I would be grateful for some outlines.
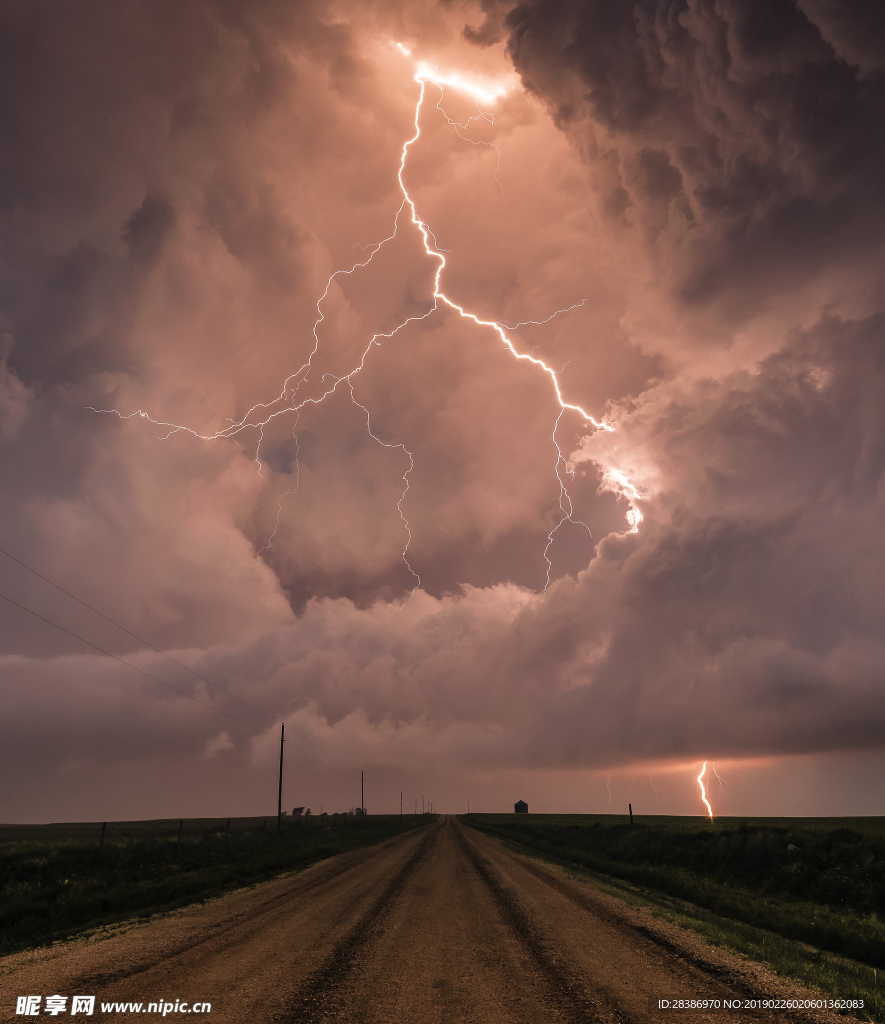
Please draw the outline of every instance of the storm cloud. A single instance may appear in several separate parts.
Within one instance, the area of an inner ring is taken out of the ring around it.
[[[844,778],[882,753],[885,578],[881,532],[885,454],[885,307],[883,303],[885,20],[876,4],[733,0],[448,4],[287,2],[93,3],[5,5],[0,57],[0,546],[120,624],[122,630],[1,555],[0,658],[5,767],[17,780],[5,818],[251,812],[273,760],[277,718],[288,721],[303,803],[346,803],[356,761],[393,792],[433,780],[438,808],[469,791],[506,804],[516,781],[544,802],[544,779],[554,779],[564,801],[606,774],[656,773],[671,811],[693,807],[690,764],[706,759],[742,766],[841,761]],[[409,150],[402,177],[447,261],[441,287],[465,309],[507,328],[516,349],[553,367],[563,398],[607,426],[560,407],[550,375],[505,348],[496,332],[432,301],[434,271],[396,180],[405,141],[414,134],[417,62],[503,89],[487,118],[462,90],[427,83],[420,138]],[[100,653],[106,651],[233,717],[222,716]]]

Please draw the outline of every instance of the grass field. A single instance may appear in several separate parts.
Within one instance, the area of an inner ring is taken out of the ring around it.
[[[102,822],[47,825],[0,825],[0,955],[64,939],[82,931],[186,905],[293,870],[298,870],[329,856],[373,844],[434,820],[436,816],[367,816],[364,822],[351,815],[329,815],[300,819],[283,819],[281,832],[277,832],[277,818],[190,819],[107,823],[102,839]]]
[[[864,998],[868,1019],[885,1023],[885,985],[879,986],[878,970],[885,968],[885,818],[772,818],[717,819],[635,816],[632,828],[626,815],[494,815],[472,814],[461,820],[514,846],[603,880],[629,901],[648,905],[656,914],[700,932],[713,942],[768,964],[772,969],[841,998]]]

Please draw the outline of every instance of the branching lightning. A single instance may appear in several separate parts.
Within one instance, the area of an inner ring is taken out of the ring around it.
[[[292,434],[295,446],[295,458],[294,462],[295,472],[295,484],[293,488],[282,493],[277,500],[277,514],[274,527],[266,542],[259,550],[256,557],[257,563],[261,563],[263,553],[272,547],[274,539],[279,528],[282,512],[282,503],[284,498],[296,494],[300,484],[300,452],[297,431],[297,427],[300,413],[296,413],[296,418],[292,430]]]
[[[584,299],[545,318],[511,326],[484,319],[462,306],[442,290],[441,280],[448,261],[427,222],[421,217],[404,181],[409,152],[421,136],[420,121],[429,85],[440,91],[436,107],[460,137],[474,145],[487,145],[499,152],[495,178],[500,167],[500,153],[492,143],[476,142],[461,134],[474,120],[494,123],[491,114],[483,110],[463,124],[451,119],[442,107],[445,86],[470,95],[478,103],[492,104],[508,91],[504,86],[484,87],[455,74],[443,74],[423,63],[418,65],[413,79],[420,86],[414,114],[414,134],[403,143],[397,177],[403,199],[394,219],[392,234],[366,247],[369,255],[349,268],[332,272],[316,304],[317,316],[312,329],[314,344],[307,359],[300,368],[286,378],[276,399],[253,405],[240,420],[231,420],[222,430],[204,435],[189,427],[156,419],[142,409],[126,414],[114,409],[92,409],[96,412],[111,413],[124,420],[140,417],[162,429],[161,440],[183,432],[205,441],[236,438],[247,429],[259,432],[254,458],[262,475],[261,451],[266,427],[279,416],[295,413],[296,421],[306,407],[321,404],[342,386],[349,390],[352,403],[365,414],[367,434],[385,448],[402,450],[409,463],[402,477],[404,487],[397,506],[407,538],[401,557],[414,582],[410,595],[420,586],[420,579],[407,558],[413,534],[402,506],[409,491],[409,477],[415,466],[413,454],[401,443],[385,443],[373,432],[370,412],[354,395],[354,380],[366,364],[372,350],[414,322],[426,319],[443,306],[494,334],[515,359],[530,363],[548,376],[560,409],[550,435],[556,450],[555,476],[559,485],[560,519],[549,533],[543,555],[547,563],[547,587],[551,577],[552,564],[549,555],[556,533],[566,521],[587,527],[576,518],[566,479],[574,475],[556,437],[560,422],[567,411],[576,413],[596,430],[613,431],[613,425],[594,417],[578,404],[565,400],[559,380],[560,373],[532,353],[520,352],[507,332],[528,324],[543,324],[584,304]],[[432,303],[423,315],[409,316],[389,332],[373,334],[356,365],[345,375],[323,374],[318,396],[299,398],[299,389],[308,379],[320,344],[318,331],[325,318],[322,307],[336,278],[350,276],[368,265],[385,245],[397,237],[406,211],[412,224],[420,233],[426,255],[437,262],[433,283]],[[630,503],[626,517],[632,532],[636,532],[642,517],[637,507],[640,495],[624,474],[607,469],[607,482]],[[271,545],[279,527],[283,498],[298,491],[298,475],[294,487],[279,497],[276,524],[265,545],[258,551],[258,559]],[[395,44],[404,55],[411,52],[401,44]]]

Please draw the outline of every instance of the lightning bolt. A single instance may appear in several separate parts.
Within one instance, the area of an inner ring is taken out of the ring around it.
[[[262,557],[263,553],[272,547],[274,539],[279,528],[282,512],[282,500],[297,493],[300,483],[300,463],[299,458],[300,452],[297,431],[297,427],[300,414],[296,412],[296,419],[292,429],[292,434],[295,445],[295,484],[293,488],[282,493],[277,500],[277,514],[274,527],[266,542],[258,551],[256,557],[256,565],[263,561]]]
[[[550,436],[556,450],[555,476],[559,485],[560,519],[548,534],[543,556],[548,564],[545,591],[551,580],[552,565],[549,554],[557,532],[567,521],[590,529],[576,518],[567,482],[574,474],[558,443],[557,434],[564,413],[573,411],[596,430],[614,431],[612,424],[595,418],[578,403],[565,400],[559,377],[564,367],[558,371],[533,354],[520,351],[507,332],[528,324],[542,324],[583,305],[584,301],[554,312],[544,320],[528,321],[512,326],[483,318],[469,311],[442,290],[441,280],[448,262],[427,222],[421,217],[403,179],[410,150],[421,137],[420,121],[429,84],[440,90],[436,108],[461,138],[475,145],[489,145],[497,151],[500,168],[500,153],[492,143],[475,142],[460,133],[474,121],[484,120],[494,123],[491,115],[483,110],[463,124],[451,119],[442,107],[445,86],[470,95],[479,103],[492,103],[508,91],[504,86],[484,87],[456,74],[443,74],[423,63],[418,65],[413,80],[420,86],[414,114],[414,134],[403,143],[397,175],[402,201],[394,219],[393,232],[380,241],[361,248],[369,249],[366,258],[333,272],[316,304],[317,316],[312,329],[314,343],[310,354],[300,368],[286,378],[277,397],[268,402],[255,403],[240,420],[228,420],[228,425],[214,433],[202,434],[189,426],[158,420],[142,409],[125,414],[115,409],[90,409],[95,412],[117,415],[122,421],[140,417],[162,430],[161,441],[182,432],[204,441],[236,438],[246,430],[258,430],[255,460],[262,476],[261,451],[266,427],[277,417],[294,413],[297,418],[306,407],[321,404],[341,387],[348,389],[352,403],[365,414],[367,433],[381,446],[402,451],[409,464],[402,477],[403,489],[397,507],[407,539],[401,557],[414,582],[406,602],[422,582],[407,558],[413,536],[403,506],[410,487],[409,478],[415,466],[413,454],[401,443],[385,443],[372,430],[370,411],[355,398],[354,380],[365,366],[373,348],[394,337],[409,324],[426,319],[444,306],[469,321],[493,333],[516,360],[528,362],[547,375],[560,408]],[[431,307],[421,315],[409,316],[390,331],[373,334],[356,365],[345,375],[323,374],[319,396],[299,398],[299,390],[309,377],[320,343],[318,331],[324,320],[323,305],[336,279],[354,274],[369,264],[383,247],[397,237],[406,212],[412,225],[420,232],[426,256],[436,261]],[[636,532],[642,516],[636,505],[642,497],[623,473],[607,468],[605,481],[630,502],[626,517],[631,532]],[[297,492],[298,476],[294,488],[279,495],[276,524],[266,543],[259,549],[258,558],[270,547],[279,527],[283,499]],[[402,54],[410,55],[408,48],[396,43]]]
[[[443,86],[439,84],[440,96],[435,108],[440,112],[446,121],[455,131],[458,137],[474,146],[486,146],[495,150],[497,157],[496,167],[493,173],[493,177],[501,192],[501,199],[505,198],[503,186],[498,178],[501,157],[499,148],[492,143],[482,140],[474,140],[463,134],[462,130],[467,131],[472,122],[483,120],[492,125],[496,122],[491,114],[478,108],[478,113],[472,116],[464,123],[459,122],[450,117],[442,107],[444,92]]]
[[[709,819],[713,821],[714,817],[712,808],[707,796],[704,780],[708,763],[704,761],[701,771],[697,778],[697,780],[700,790],[701,798],[706,808]]]

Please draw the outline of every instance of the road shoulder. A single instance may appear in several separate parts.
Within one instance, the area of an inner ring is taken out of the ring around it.
[[[571,893],[573,897],[599,913],[634,929],[681,959],[722,980],[760,998],[808,1003],[848,997],[848,993],[827,991],[775,970],[770,964],[746,954],[740,947],[765,950],[766,939],[795,946],[796,959],[818,966],[823,962],[833,965],[841,977],[866,966],[722,917],[690,903],[567,863],[557,863],[533,850],[477,829],[479,834],[494,842],[520,860],[535,875],[545,875],[554,887]],[[877,1018],[818,1008],[805,1010],[805,1019],[821,1024],[833,1024],[837,1021],[867,1021]]]

